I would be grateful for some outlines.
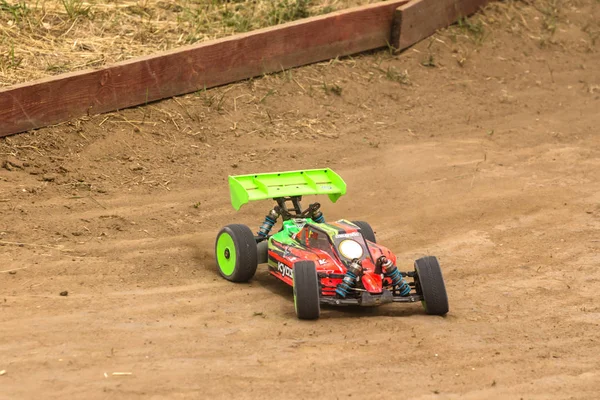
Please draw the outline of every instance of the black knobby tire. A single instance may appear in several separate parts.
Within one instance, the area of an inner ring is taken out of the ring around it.
[[[424,297],[422,303],[427,314],[432,315],[445,315],[449,310],[448,299],[444,281],[439,263],[436,257],[432,256],[428,256],[419,259],[415,261],[415,268],[416,274],[415,281],[417,294],[420,294]]]
[[[223,227],[217,236],[215,244],[215,253],[218,270],[221,276],[230,281],[235,282],[248,282],[254,275],[257,268],[257,245],[253,233],[248,226],[237,224],[232,224]],[[229,259],[233,256],[235,257],[235,261]]]
[[[294,264],[293,273],[293,277],[294,283],[293,287],[294,295],[294,301],[296,313],[299,319],[312,320],[318,319],[320,315],[320,292],[319,281],[316,269],[316,264],[312,261],[301,261]]]
[[[375,234],[372,228],[368,222],[362,221],[351,221],[353,224],[359,227],[362,234],[365,239],[374,243],[376,243],[376,239]]]

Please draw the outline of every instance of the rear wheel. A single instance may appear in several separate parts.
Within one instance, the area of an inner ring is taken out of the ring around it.
[[[293,273],[293,285],[295,310],[299,319],[313,320],[319,318],[320,314],[320,292],[319,283],[315,263],[311,261],[302,261],[294,264]]]
[[[359,227],[362,234],[365,239],[371,242],[376,243],[376,238],[373,230],[369,223],[364,221],[351,221],[353,224]]]
[[[428,256],[419,259],[415,261],[415,269],[416,273],[415,280],[415,288],[417,293],[423,296],[422,304],[427,314],[434,315],[445,315],[449,310],[448,299],[444,281],[439,263],[436,257],[432,256]]]
[[[219,273],[227,280],[235,282],[248,282],[254,275],[257,268],[257,245],[253,233],[247,226],[239,224],[226,225],[218,234],[215,245],[215,255]]]

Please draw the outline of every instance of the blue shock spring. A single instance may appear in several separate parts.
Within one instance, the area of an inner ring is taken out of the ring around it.
[[[408,296],[411,289],[409,285],[403,278],[400,272],[395,265],[386,269],[385,275],[391,279],[393,286],[397,287],[397,290],[399,290],[401,296]]]
[[[258,232],[257,233],[259,237],[261,237],[266,238],[277,221],[275,220],[269,216],[266,216],[264,221],[262,225],[260,227]]]
[[[313,216],[313,218],[314,222],[319,223],[325,223],[325,219],[323,213],[319,212],[318,215]]]
[[[345,298],[348,294],[351,289],[354,288],[356,281],[356,276],[353,272],[349,271],[347,271],[345,276],[340,284],[338,284],[335,291],[340,297]]]

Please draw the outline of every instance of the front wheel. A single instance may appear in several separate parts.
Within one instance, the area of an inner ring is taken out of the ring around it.
[[[219,273],[226,279],[233,282],[247,282],[253,277],[256,271],[258,262],[257,257],[257,246],[256,241],[252,232],[247,226],[239,224],[232,224],[224,227],[217,235],[215,246],[215,255]]]
[[[293,273],[293,282],[294,302],[296,314],[299,319],[314,320],[319,318],[320,314],[320,294],[319,281],[314,261],[302,261],[294,264]]]
[[[427,314],[432,315],[438,315],[442,316],[449,312],[449,308],[448,299],[444,281],[439,263],[436,257],[432,256],[428,256],[416,260],[414,265],[416,273],[415,280],[416,293],[423,296],[422,304]]]

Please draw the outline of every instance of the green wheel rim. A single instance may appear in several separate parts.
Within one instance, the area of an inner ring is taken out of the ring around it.
[[[235,268],[236,262],[236,256],[235,245],[233,239],[229,233],[223,232],[219,237],[217,242],[216,255],[218,265],[221,271],[224,275],[229,276],[233,274]]]

